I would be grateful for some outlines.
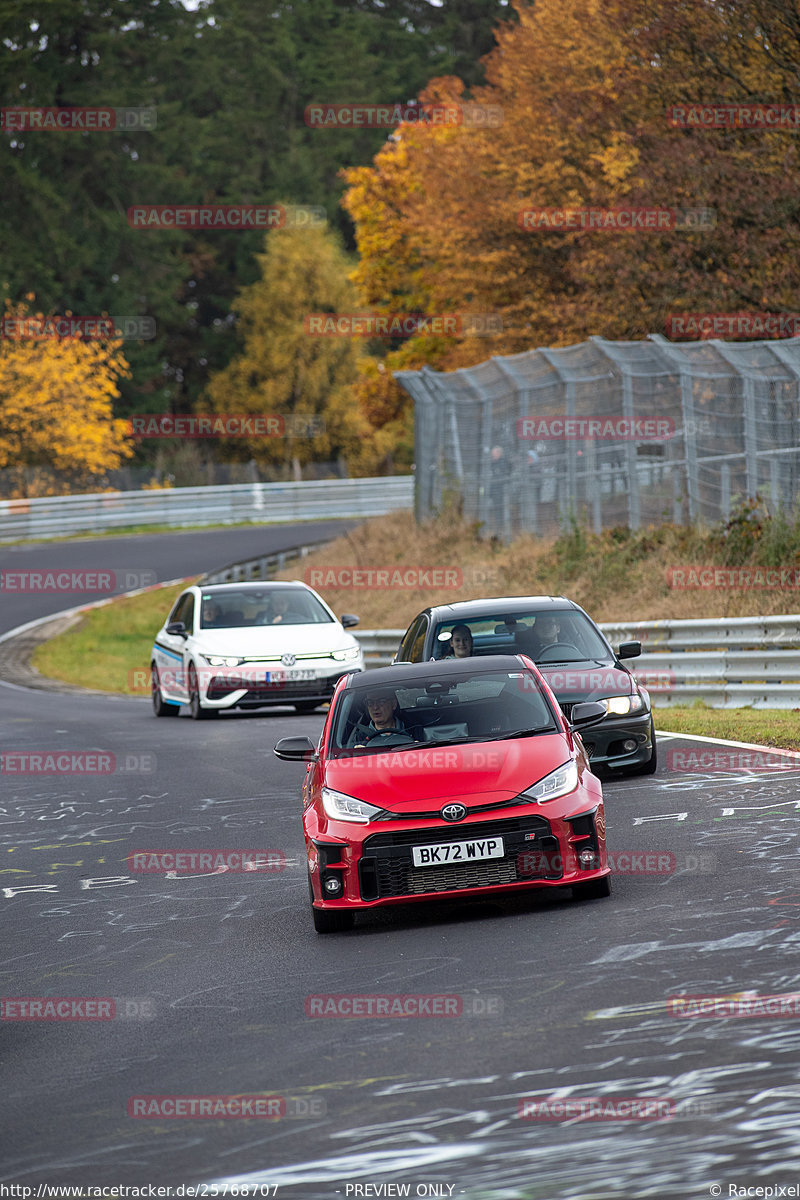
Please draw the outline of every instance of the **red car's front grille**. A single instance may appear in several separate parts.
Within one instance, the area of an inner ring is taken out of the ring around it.
[[[516,882],[531,882],[533,878],[560,879],[562,872],[558,840],[552,835],[548,821],[537,815],[470,825],[447,825],[388,834],[376,834],[366,840],[359,868],[361,898],[366,901],[396,897],[485,888]],[[412,846],[451,842],[498,835],[504,838],[504,856],[498,859],[419,868],[413,865]],[[541,869],[530,867],[532,862],[543,864]]]

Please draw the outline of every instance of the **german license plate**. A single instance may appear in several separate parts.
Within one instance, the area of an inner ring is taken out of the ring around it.
[[[418,867],[459,863],[504,857],[504,845],[502,837],[495,837],[450,843],[412,847],[413,864]]]
[[[316,673],[312,670],[287,670],[283,671],[270,671],[266,672],[266,683],[279,683],[298,681],[306,681],[316,679]]]

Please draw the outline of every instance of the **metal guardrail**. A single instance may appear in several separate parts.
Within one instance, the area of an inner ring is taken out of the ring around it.
[[[283,570],[288,562],[307,557],[312,552],[331,543],[331,538],[325,540],[292,548],[272,554],[236,563],[206,574],[198,581],[202,585],[208,585],[233,582],[265,580],[273,579],[278,571]]]
[[[599,626],[612,645],[631,640],[642,641],[642,657],[628,662],[636,677],[648,690],[656,707],[686,705],[697,699],[717,708],[745,707],[787,709],[800,708],[800,615],[781,616],[731,619],[677,620],[604,624]],[[356,631],[368,668],[389,664],[405,631],[393,629]]]
[[[162,525],[177,527],[250,522],[261,524],[322,519],[376,516],[400,509],[413,509],[413,475],[374,478],[340,479],[277,483],[260,483],[89,494],[0,501],[0,541],[45,539],[77,533],[120,529],[133,526]]]

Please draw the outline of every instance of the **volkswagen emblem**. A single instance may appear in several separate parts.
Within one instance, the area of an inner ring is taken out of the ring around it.
[[[296,655],[289,653],[282,655],[281,660],[282,664],[287,667],[291,667],[295,665],[296,661]]]
[[[467,810],[464,805],[457,803],[452,803],[445,806],[440,810],[440,814],[443,819],[450,822],[461,821],[467,814]]]

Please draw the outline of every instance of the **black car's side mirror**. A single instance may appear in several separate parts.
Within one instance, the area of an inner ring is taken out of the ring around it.
[[[353,627],[359,624],[360,619],[357,615],[344,613],[340,616],[340,622],[344,629]]]
[[[306,735],[282,738],[274,747],[274,752],[277,757],[287,761],[303,761],[308,762],[317,761],[316,748],[311,740]]]
[[[184,637],[188,637],[185,625],[183,621],[173,621],[168,624],[166,628],[167,634]]]
[[[618,650],[617,657],[619,660],[636,657],[642,654],[641,641],[631,641],[629,642],[621,643]]]
[[[580,728],[597,723],[607,715],[605,706],[597,702],[591,701],[577,703],[573,706],[570,721],[570,725],[572,729]]]

